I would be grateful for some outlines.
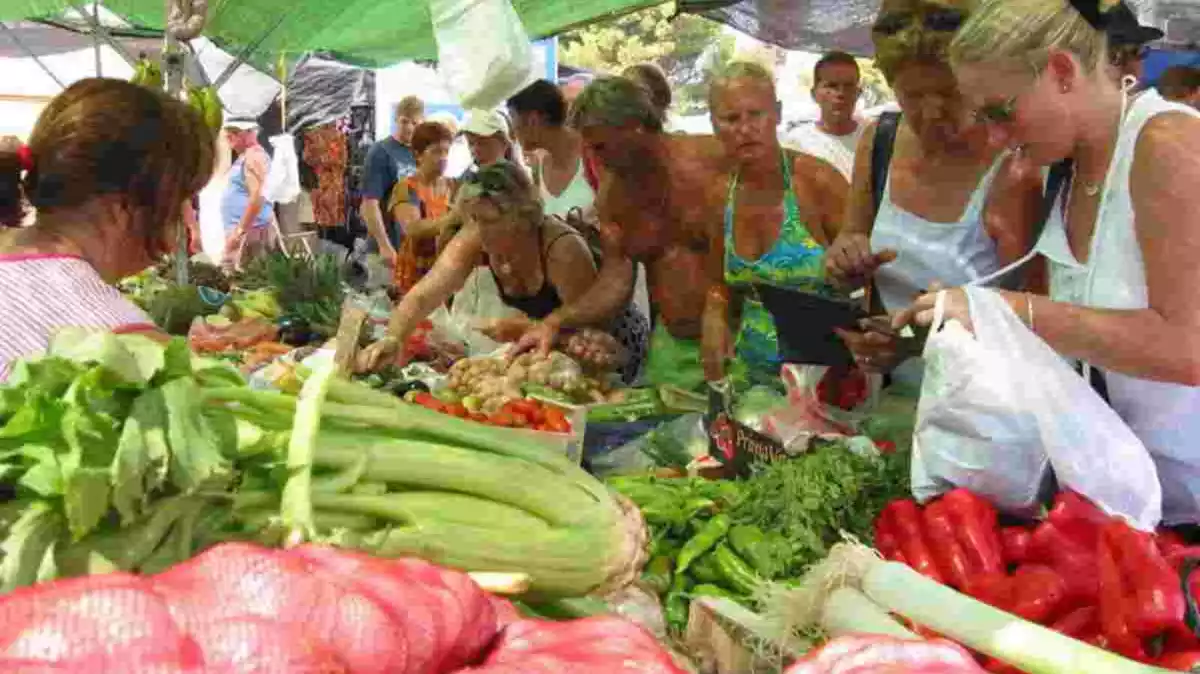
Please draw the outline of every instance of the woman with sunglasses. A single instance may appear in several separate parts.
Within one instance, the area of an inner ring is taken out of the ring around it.
[[[1023,175],[1010,170],[1012,160],[987,144],[985,129],[974,122],[963,104],[945,52],[965,16],[967,2],[960,0],[884,0],[873,31],[877,62],[895,92],[901,111],[899,118],[887,115],[865,129],[857,150],[846,222],[826,257],[826,271],[834,281],[853,288],[874,282],[873,310],[900,311],[931,284],[959,285],[988,275],[1022,256],[1030,246],[1031,226],[1037,215],[1041,192],[1041,175],[1034,171]],[[865,329],[840,333],[860,365],[873,371],[892,372],[906,357],[893,334]],[[892,374],[915,385],[922,371],[915,361]],[[890,155],[890,162],[875,167],[876,159]]]
[[[1070,159],[1074,169],[1057,198],[1036,248],[1049,262],[1049,296],[1006,292],[1005,298],[1030,329],[1064,357],[1076,361],[1148,448],[1157,465],[1162,488],[1164,524],[1200,523],[1200,326],[1200,171],[1200,115],[1192,109],[1148,94],[1132,98],[1109,74],[1105,26],[1111,18],[1104,2],[1081,0],[985,0],[952,44],[951,52],[961,90],[987,112],[992,142],[1018,148],[1023,160],[1039,168]],[[963,292],[955,289],[946,295],[946,315],[970,327],[970,310]],[[935,296],[925,295],[896,320],[929,324]]]
[[[535,187],[524,169],[504,160],[481,169],[460,187],[456,206],[467,223],[440,254],[430,272],[402,299],[392,312],[386,337],[362,353],[359,370],[373,370],[394,357],[417,324],[461,289],[483,254],[505,304],[521,312],[528,319],[520,326],[506,321],[510,335],[492,335],[502,341],[520,336],[534,320],[541,320],[564,304],[578,300],[596,281],[596,267],[592,252],[582,235],[560,219],[546,215]],[[630,323],[646,319],[628,306],[613,324],[594,328],[613,328],[614,334],[645,333],[623,329]],[[645,344],[621,344],[631,356],[622,373],[637,373]]]

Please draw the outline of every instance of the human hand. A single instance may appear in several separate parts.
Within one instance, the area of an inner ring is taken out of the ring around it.
[[[390,269],[394,269],[397,263],[398,255],[396,249],[389,244],[387,247],[380,249],[380,256],[385,265]]]
[[[386,365],[394,361],[400,352],[400,341],[393,337],[385,337],[359,352],[356,358],[355,371],[359,373],[368,373],[377,371]]]
[[[938,296],[944,292],[943,309],[943,322],[956,320],[969,331],[973,330],[969,304],[965,291],[961,288],[944,289],[938,284],[933,284],[929,291],[919,296],[911,306],[895,315],[892,322],[893,328],[898,330],[907,325],[929,327],[934,321]]]
[[[735,342],[728,325],[727,319],[723,310],[716,312],[709,310],[703,318],[701,328],[701,358],[706,380],[715,381],[722,379],[724,375],[726,361],[734,357],[735,353]]]
[[[492,319],[485,322],[478,327],[487,337],[498,342],[514,342],[520,340],[533,324],[526,316]]]
[[[835,329],[836,333],[850,351],[857,365],[862,369],[869,372],[883,374],[891,371],[905,360],[905,355],[900,348],[900,339],[896,333],[890,330],[883,330],[881,326],[868,319],[860,322],[860,330]]]
[[[513,350],[514,355],[530,351],[534,351],[540,355],[547,355],[552,349],[560,331],[559,322],[549,319],[533,323],[517,341]]]
[[[897,256],[896,250],[886,249],[873,254],[871,250],[869,235],[856,233],[842,233],[834,242],[826,252],[825,261],[826,273],[832,280],[841,285],[852,287],[861,287],[872,274],[881,266],[895,260]]]

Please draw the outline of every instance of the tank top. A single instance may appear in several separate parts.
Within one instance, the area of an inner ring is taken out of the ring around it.
[[[6,381],[14,361],[44,352],[57,332],[66,327],[79,327],[99,331],[130,332],[154,330],[151,319],[100,277],[88,263],[78,257],[46,254],[0,254],[0,382]]]
[[[896,206],[891,197],[891,173],[885,183],[883,195],[871,234],[871,247],[874,252],[892,248],[897,254],[896,260],[879,268],[875,275],[875,284],[885,309],[892,313],[910,306],[917,295],[936,281],[948,287],[960,286],[988,276],[1003,268],[995,243],[982,224],[986,201],[996,174],[1007,157],[999,156],[981,179],[958,220],[948,223],[930,221]],[[925,367],[922,358],[913,358],[898,367],[892,374],[894,380],[908,386],[919,386]]]
[[[557,222],[553,219],[547,218],[537,232],[543,281],[541,288],[533,295],[515,296],[506,292],[489,259],[488,265],[495,280],[501,301],[506,305],[520,311],[535,320],[543,319],[561,306],[562,301],[550,278],[546,265],[546,257],[551,247],[564,236],[581,236],[566,225]],[[547,229],[551,229],[548,242],[546,235]]]
[[[245,166],[246,152],[234,162],[230,170],[229,181],[224,193],[221,206],[225,228],[227,232],[237,227],[250,201],[250,194],[245,175]],[[273,205],[266,199],[252,225],[254,229],[265,227],[270,221],[273,214]]]
[[[792,184],[792,168],[786,154],[781,150],[780,161],[785,187],[783,201],[784,213],[778,237],[769,250],[755,260],[747,260],[736,253],[734,239],[735,207],[740,176],[735,172],[731,178],[724,216],[724,262],[726,283],[732,287],[746,287],[756,283],[765,283],[817,294],[827,294],[831,291],[825,280],[824,265],[824,249],[813,237],[802,219]],[[736,352],[739,367],[744,366],[751,383],[777,383],[782,362],[779,356],[774,318],[757,299],[748,296],[743,304],[741,325],[737,333]]]
[[[1176,112],[1198,115],[1192,108],[1167,101],[1158,96],[1141,95],[1133,99],[1119,131],[1114,152],[1104,183],[1087,262],[1081,264],[1070,250],[1063,215],[1065,197],[1061,195],[1035,248],[1050,261],[1050,295],[1053,300],[1102,309],[1133,310],[1149,307],[1145,266],[1136,230],[1136,215],[1131,197],[1130,176],[1139,136],[1146,123],[1161,113]],[[1104,372],[1110,405],[1141,439],[1155,461],[1162,489],[1164,525],[1200,522],[1200,413],[1200,387],[1140,379],[1113,372]]]
[[[565,218],[572,208],[579,208],[586,211],[595,201],[595,193],[588,179],[586,164],[581,154],[575,174],[564,190],[556,196],[550,193],[545,183],[544,174],[545,156],[541,158],[538,163],[537,178],[540,197],[543,203],[545,214]]]

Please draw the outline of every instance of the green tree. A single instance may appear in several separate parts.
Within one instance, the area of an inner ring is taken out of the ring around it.
[[[685,14],[672,18],[674,3],[666,3],[604,22],[600,22],[560,36],[560,60],[565,64],[603,74],[618,74],[629,66],[647,62],[654,63],[663,69],[672,85],[675,96],[674,111],[683,115],[700,113],[706,109],[706,77],[714,65],[730,60],[734,50],[734,39],[724,31],[722,25],[699,16]]]
[[[894,94],[882,72],[878,67],[873,59],[859,58],[858,62],[861,75],[860,80],[863,93],[862,95],[864,103],[867,107],[873,107],[894,100]]]

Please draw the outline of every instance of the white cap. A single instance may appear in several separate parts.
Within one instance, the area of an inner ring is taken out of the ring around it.
[[[223,128],[244,131],[253,130],[257,130],[259,126],[256,120],[243,117],[241,118],[233,118],[225,120],[223,124]]]
[[[482,136],[489,136],[500,134],[509,140],[509,125],[507,120],[500,112],[493,110],[477,110],[469,111],[466,121],[461,129],[462,132]]]

